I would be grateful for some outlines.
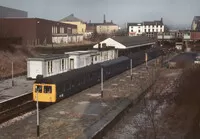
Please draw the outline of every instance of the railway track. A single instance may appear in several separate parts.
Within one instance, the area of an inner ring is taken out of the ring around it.
[[[35,109],[35,104],[32,100],[32,93],[27,93],[29,94],[25,94],[14,98],[0,103],[0,124],[5,122],[11,119],[26,113],[30,111]]]

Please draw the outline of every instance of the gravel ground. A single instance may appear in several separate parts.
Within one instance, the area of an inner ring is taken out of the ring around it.
[[[178,120],[174,118],[181,115],[181,110],[177,110],[177,108],[174,103],[174,96],[177,94],[173,91],[176,80],[179,76],[182,70],[177,70],[163,69],[160,74],[159,78],[153,88],[148,92],[143,100],[141,100],[139,104],[131,108],[123,119],[118,123],[116,125],[112,130],[108,132],[104,139],[130,139],[134,138],[141,139],[153,139],[157,138],[168,139],[178,139],[184,137],[185,133],[189,130],[189,125],[183,127],[183,120]],[[177,115],[176,112],[180,112]],[[192,115],[191,117],[190,119],[192,119]]]
[[[30,93],[32,92],[32,86],[34,82],[33,80],[28,80],[27,81],[26,76],[18,76],[20,77],[15,77],[14,80],[14,84],[13,88],[11,82],[13,81],[10,79],[8,79],[0,81],[0,104],[1,102],[6,100],[23,94]]]

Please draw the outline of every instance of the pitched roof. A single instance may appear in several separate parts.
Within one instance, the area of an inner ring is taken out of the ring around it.
[[[135,36],[131,37],[127,36],[117,36],[116,38],[116,36],[112,38],[114,40],[126,46],[127,47],[138,45],[149,43],[151,43],[155,42],[154,40],[149,38],[150,37],[144,36]]]
[[[75,17],[74,14],[72,14],[60,20],[61,21],[65,21],[78,22],[84,22],[80,19]]]
[[[162,21],[146,21],[145,20],[144,25],[163,25]]]
[[[154,20],[156,21],[145,21],[141,23],[127,23],[127,26],[135,26],[148,25],[163,25],[162,21]]]
[[[195,16],[194,19],[196,19],[200,20],[200,16]]]
[[[127,23],[127,26],[138,26],[143,25],[143,23]]]
[[[105,23],[87,23],[87,26],[95,26],[102,25],[100,26],[105,25],[117,25],[112,22],[107,22]]]

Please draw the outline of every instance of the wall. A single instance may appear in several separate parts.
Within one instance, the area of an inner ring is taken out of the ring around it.
[[[18,18],[20,19],[0,19],[0,29],[1,27],[0,33],[0,37],[21,37],[24,44],[25,43],[29,42],[27,43],[33,44],[35,39],[36,39],[36,21],[35,23],[34,19],[25,19],[27,18],[22,19]]]
[[[69,64],[68,66],[69,62],[68,64],[68,58],[59,58],[61,59],[56,59],[47,61],[46,60],[44,65],[45,69],[45,72],[43,72],[45,76],[45,77],[55,75],[60,73],[65,72],[69,70]],[[48,70],[49,66],[48,68],[48,62],[51,62],[52,60],[52,69],[53,69],[52,73],[49,73]],[[64,68],[65,69],[61,70],[62,65],[61,64],[61,60],[64,59]]]
[[[42,61],[27,61],[27,78],[36,78],[37,75],[40,74],[38,75],[43,75],[43,66]]]
[[[35,45],[40,44],[51,44],[52,42],[52,34],[61,34],[63,33],[72,34],[72,29],[74,29],[77,27],[74,25],[61,23],[59,22],[42,19],[36,18],[13,18],[9,19],[0,19],[0,37],[21,37],[23,42],[23,44]],[[65,30],[60,30],[61,28]]]
[[[107,34],[116,33],[114,32],[118,31],[119,27],[116,25],[97,25],[96,28],[97,33],[102,34],[103,33]]]
[[[78,43],[83,41],[83,35],[69,35],[65,34],[67,35],[53,35],[52,39],[53,43],[59,44],[64,43],[66,44],[71,43]]]
[[[65,23],[75,25],[77,25],[77,33],[80,34],[84,34],[86,30],[86,24],[81,22],[70,22],[64,21],[66,22],[62,22]],[[75,33],[75,32],[76,31],[72,32]]]

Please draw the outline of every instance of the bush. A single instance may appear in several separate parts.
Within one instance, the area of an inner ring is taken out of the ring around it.
[[[182,75],[180,77],[178,82],[177,83],[176,91],[178,92],[178,96],[176,98],[176,102],[177,104],[186,105],[200,105],[200,81],[199,83],[200,75],[200,65],[194,65],[190,68],[184,69]]]

